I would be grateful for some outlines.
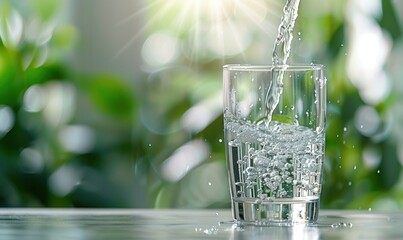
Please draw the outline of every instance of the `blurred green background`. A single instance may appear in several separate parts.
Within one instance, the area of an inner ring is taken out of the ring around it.
[[[222,109],[222,65],[228,63],[270,64],[273,45],[285,0],[118,0],[0,0],[0,207],[84,207],[213,208],[230,207],[223,142]],[[327,148],[321,208],[382,209],[403,209],[403,86],[401,82],[403,77],[403,2],[390,0],[301,0],[290,63],[322,63],[327,66],[328,88]]]

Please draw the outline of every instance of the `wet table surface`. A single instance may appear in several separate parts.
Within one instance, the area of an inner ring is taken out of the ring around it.
[[[180,210],[176,209],[162,210],[129,209],[113,210],[57,209],[0,209],[0,239],[28,239],[32,240],[41,239],[151,239],[261,239],[311,239],[403,239],[403,212],[394,212],[322,210],[317,224],[310,225],[278,226],[245,226],[232,223],[230,210]]]

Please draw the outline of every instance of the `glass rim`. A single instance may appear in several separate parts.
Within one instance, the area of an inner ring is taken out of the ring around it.
[[[310,70],[317,71],[324,70],[326,69],[325,65],[321,64],[301,64],[279,65],[264,65],[242,64],[227,64],[223,66],[224,71],[225,70],[236,71],[271,71],[276,70],[297,71],[303,71]]]

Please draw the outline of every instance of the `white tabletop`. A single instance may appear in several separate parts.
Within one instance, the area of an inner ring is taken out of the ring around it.
[[[317,224],[309,225],[297,225],[285,227],[275,226],[246,226],[231,223],[231,214],[229,209],[219,210],[185,210],[171,209],[167,210],[135,209],[90,209],[0,209],[0,239],[28,239],[32,240],[41,239],[151,239],[291,239],[311,239],[403,239],[403,212],[385,212],[322,210]]]

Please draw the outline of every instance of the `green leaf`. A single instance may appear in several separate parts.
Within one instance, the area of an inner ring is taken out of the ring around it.
[[[39,16],[42,20],[46,21],[50,20],[56,13],[59,8],[60,8],[61,2],[60,0],[33,0],[32,2],[32,6],[38,17]]]
[[[401,172],[401,165],[399,161],[399,158],[397,154],[397,146],[395,142],[393,141],[387,140],[387,141],[383,143],[382,155],[382,159],[379,170],[380,170],[380,178],[382,186],[382,187],[386,189],[390,189],[395,186],[395,184],[399,181]]]
[[[89,87],[89,93],[90,97],[93,102],[100,110],[109,115],[113,117],[124,118],[131,117],[135,109],[134,99],[133,95],[134,93],[124,84],[123,80],[115,76],[101,75],[103,76],[97,76],[90,80]]]
[[[329,54],[330,52],[331,58],[332,58],[336,57],[342,48],[345,41],[345,27],[344,23],[341,23],[336,29],[332,35],[328,44]]]
[[[60,79],[64,79],[67,75],[66,71],[63,66],[55,64],[48,64],[40,67],[34,68],[29,68],[26,70],[25,77],[25,83],[26,87],[28,87],[34,84],[37,84],[46,82],[51,80]]]
[[[18,104],[19,99],[22,88],[20,73],[18,65],[18,61],[14,55],[6,51],[0,51],[0,104],[5,104],[13,106]]]
[[[65,49],[69,49],[73,48],[73,47],[78,35],[77,30],[74,26],[70,25],[65,25],[56,29],[56,30],[53,37],[53,43],[58,47]]]
[[[378,20],[379,25],[390,33],[393,39],[394,40],[398,39],[402,34],[401,26],[400,26],[398,17],[397,16],[395,9],[395,7],[391,0],[382,0],[382,9],[383,13],[382,18]]]
[[[294,122],[295,121],[291,118],[287,116],[283,115],[273,115],[272,117],[272,121],[275,121],[283,123],[293,124]]]

